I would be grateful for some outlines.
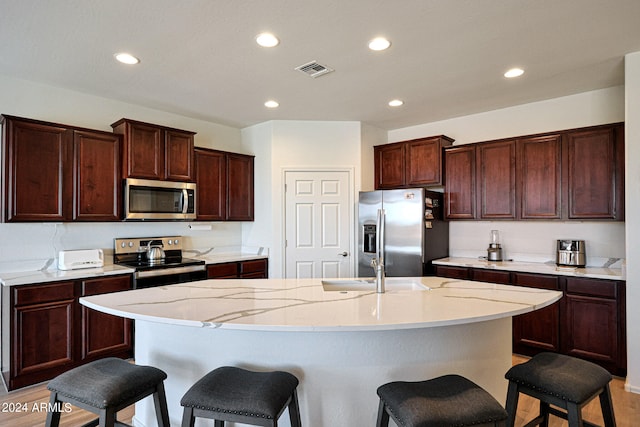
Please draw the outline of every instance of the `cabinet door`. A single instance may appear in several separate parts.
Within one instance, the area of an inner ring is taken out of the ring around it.
[[[623,144],[617,143],[617,137],[621,129],[608,127],[586,130],[567,133],[568,189],[568,219],[621,219],[623,214],[622,204],[623,196]]]
[[[123,172],[125,177],[149,179],[163,179],[165,166],[164,161],[164,146],[163,131],[157,126],[142,123],[126,121],[117,126],[114,131],[118,133],[124,133]]]
[[[82,131],[74,131],[73,157],[74,183],[74,198],[73,219],[81,221],[120,221],[121,203],[120,154],[120,136],[109,133]]]
[[[81,360],[91,359],[91,360],[109,356],[122,357],[130,357],[132,353],[132,331],[134,321],[100,312],[81,305],[82,319],[81,343],[80,356]],[[88,296],[128,290],[132,289],[131,276],[125,276],[107,277],[82,281],[81,296]]]
[[[17,286],[13,290],[11,325],[11,360],[9,384],[10,390],[50,379],[70,368],[74,362],[73,357],[74,335],[74,282],[57,282],[52,284],[45,284],[33,286]]]
[[[413,141],[406,144],[406,186],[417,186],[440,185],[442,182],[442,169],[441,171],[442,157],[441,153],[442,147],[441,142],[439,138],[432,138],[428,139]]]
[[[387,144],[389,145],[378,146],[374,147],[374,165],[375,169],[374,174],[376,189],[391,189],[405,187],[405,144]]]
[[[179,130],[165,130],[165,166],[166,172],[165,176],[168,180],[183,181],[192,181],[194,178],[192,165],[193,161],[194,137],[192,133],[177,131]]]
[[[560,219],[562,214],[561,205],[561,135],[556,134],[529,138],[519,139],[517,143],[518,160],[517,164],[519,192],[519,218],[526,219]]]
[[[566,317],[564,321],[564,327],[566,331],[566,354],[590,360],[611,369],[616,367],[626,369],[626,366],[621,367],[621,353],[625,348],[624,342],[625,338],[621,328],[621,318],[619,310],[619,298],[617,282],[603,280],[580,278],[567,278],[566,307]]]
[[[197,194],[196,207],[198,220],[218,221],[226,219],[226,198],[227,174],[226,157],[225,153],[209,150],[195,149]]]
[[[254,157],[240,154],[228,153],[227,158],[227,220],[250,221],[254,221]]]
[[[478,197],[479,219],[516,219],[515,201],[516,197],[515,190],[515,140],[478,144],[477,151],[478,182],[479,186]]]
[[[533,312],[513,317],[513,351],[517,353],[532,356],[542,351],[560,352],[560,306],[562,305],[558,302]],[[552,276],[522,273],[513,273],[513,285],[524,286],[534,288],[552,290],[559,290],[559,282],[557,276]]]
[[[445,192],[445,214],[447,219],[474,219],[476,216],[476,173],[475,146],[461,146],[445,150],[445,177],[446,181]]]
[[[70,219],[72,199],[71,194],[71,171],[68,165],[70,138],[70,132],[64,127],[32,121],[6,118],[3,136],[5,148],[6,187],[4,217],[6,221],[65,221]],[[65,190],[69,195],[65,198]]]

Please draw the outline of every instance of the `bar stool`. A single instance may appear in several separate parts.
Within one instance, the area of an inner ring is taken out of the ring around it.
[[[377,391],[380,398],[376,427],[388,427],[390,416],[398,426],[409,427],[431,427],[454,426],[458,427],[475,426],[502,426],[507,418],[507,413],[501,405],[485,390],[466,378],[458,375],[447,375],[428,380],[417,382],[393,382],[380,386]]]
[[[509,415],[507,426],[512,427],[515,421],[519,393],[523,393],[540,400],[540,414],[526,425],[531,426],[541,424],[545,427],[548,423],[549,413],[568,420],[569,427],[596,426],[582,419],[582,407],[594,398],[599,396],[605,427],[612,427],[616,426],[609,385],[612,377],[607,370],[591,362],[564,355],[545,352],[537,355],[525,363],[514,366],[504,375],[509,381],[506,407]],[[565,410],[564,412],[549,406],[554,405]]]
[[[187,391],[181,400],[181,404],[184,408],[182,423],[182,427],[193,427],[196,417],[213,419],[215,427],[224,427],[225,421],[236,422],[258,426],[277,427],[277,421],[284,410],[288,407],[291,427],[301,427],[301,423],[296,390],[299,380],[292,374],[280,371],[262,372],[255,372],[235,367],[226,366],[215,369],[204,376]]]
[[[117,412],[146,397],[153,394],[158,426],[163,427],[170,427],[166,400],[163,382],[167,377],[166,373],[154,367],[134,365],[121,359],[111,357],[94,361],[65,372],[49,382],[48,389],[51,391],[49,409],[46,420],[46,427],[59,427],[60,411],[65,402],[99,415],[99,418],[84,425],[91,426],[110,427],[127,425],[117,421]]]

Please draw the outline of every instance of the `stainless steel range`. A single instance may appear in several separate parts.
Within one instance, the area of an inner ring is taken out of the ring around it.
[[[181,283],[206,279],[206,270],[205,261],[201,260],[185,258],[182,257],[183,243],[183,238],[179,236],[172,236],[168,237],[140,238],[114,238],[114,263],[135,269],[133,285],[134,289],[145,288],[170,284]]]

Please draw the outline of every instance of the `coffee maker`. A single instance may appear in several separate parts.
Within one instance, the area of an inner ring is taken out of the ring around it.
[[[487,261],[502,261],[502,249],[500,244],[499,231],[497,230],[491,230],[490,235],[490,242],[489,246],[487,250]]]

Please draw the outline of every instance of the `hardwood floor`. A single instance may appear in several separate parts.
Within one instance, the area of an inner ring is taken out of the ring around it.
[[[49,394],[45,383],[7,393],[0,392],[0,426],[15,427],[30,427],[43,426],[46,418],[46,408],[48,404]],[[624,390],[624,379],[614,378],[611,384],[612,397],[616,419],[617,427],[636,427],[640,425],[640,394],[629,393]],[[522,426],[537,415],[538,407],[537,401],[522,394],[519,401],[516,427]],[[95,418],[92,413],[73,407],[71,412],[62,414],[60,425],[64,427],[77,427]],[[587,420],[602,426],[603,422],[598,399],[594,399],[583,410],[583,417]],[[134,413],[134,407],[132,406],[119,413],[119,419],[124,422],[130,423]],[[558,427],[567,426],[567,422],[552,416],[548,427]],[[517,356],[513,356],[514,363],[521,363],[527,359]]]

